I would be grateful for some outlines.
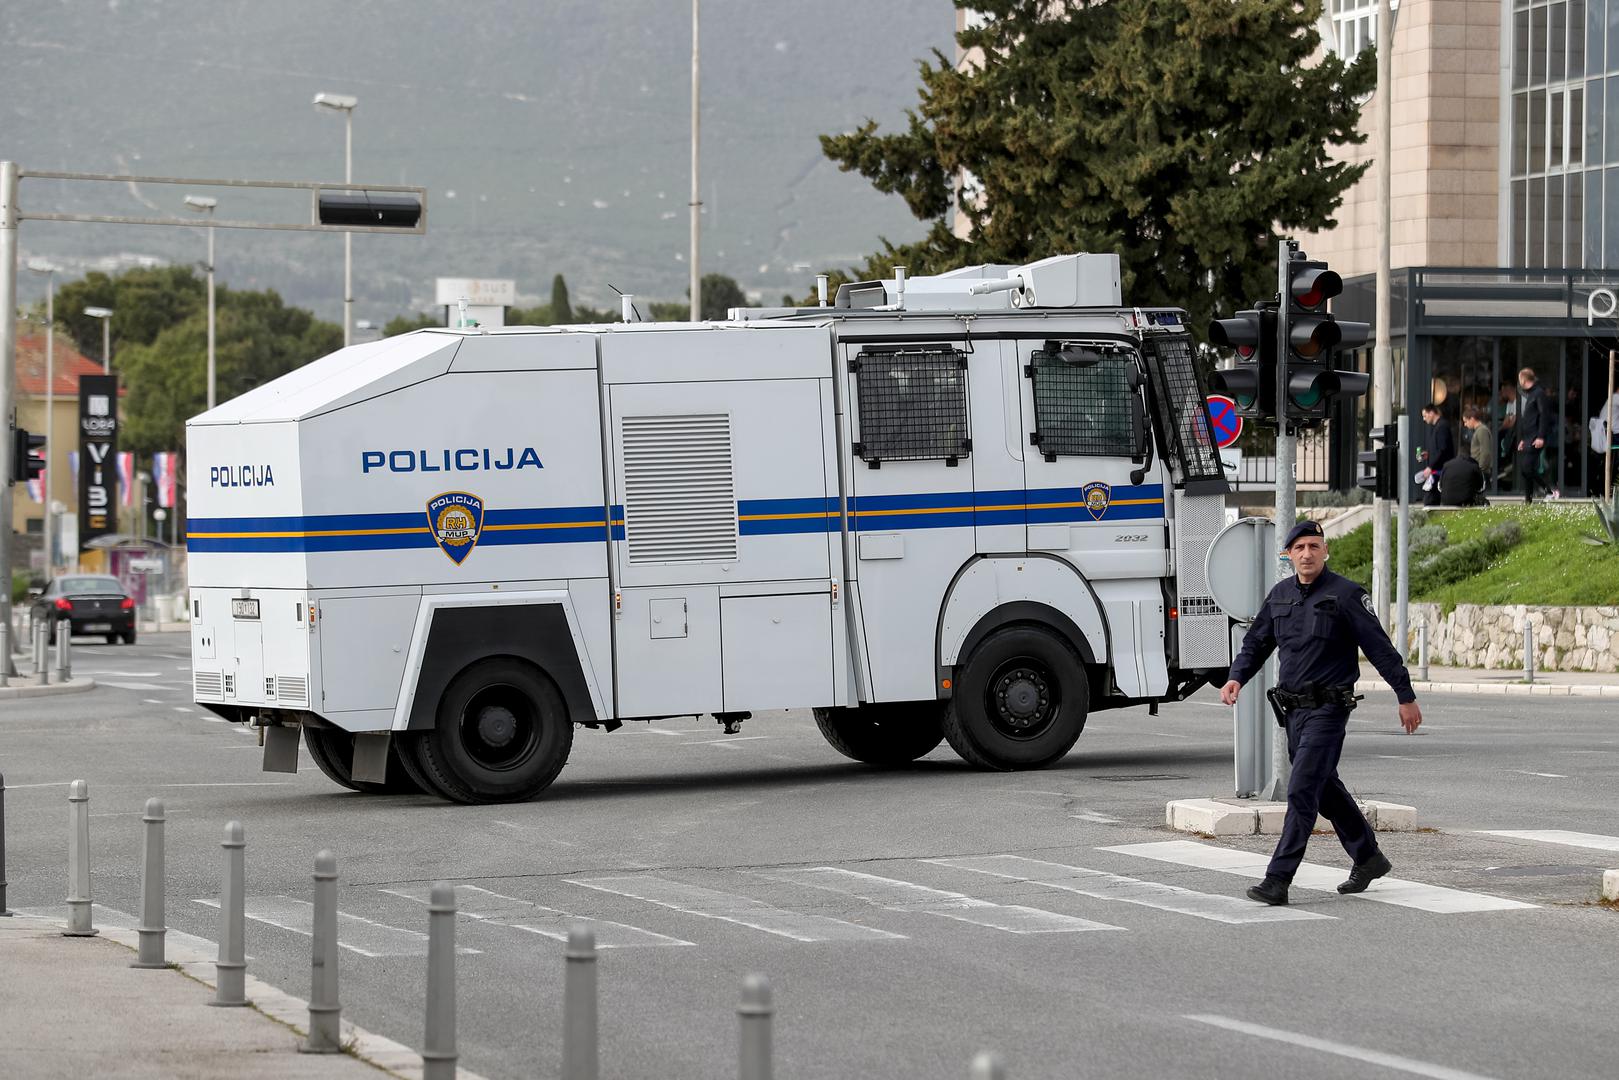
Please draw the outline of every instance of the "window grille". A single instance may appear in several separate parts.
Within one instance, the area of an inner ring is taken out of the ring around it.
[[[1195,365],[1190,338],[1183,335],[1150,336],[1145,343],[1158,404],[1159,420],[1172,451],[1180,463],[1185,481],[1224,479],[1224,474],[1209,422],[1205,391]]]
[[[1136,364],[1131,350],[1121,345],[1068,345],[1058,350],[1051,342],[1046,349],[1034,351],[1026,372],[1033,382],[1036,429],[1029,439],[1050,462],[1061,456],[1092,456],[1131,457],[1135,452],[1136,437],[1132,416],[1130,373]]]
[[[950,466],[971,452],[966,391],[966,354],[943,346],[925,346],[919,349],[863,350],[849,366],[856,376],[859,413],[859,439],[853,451],[873,469],[888,461],[943,459]]]

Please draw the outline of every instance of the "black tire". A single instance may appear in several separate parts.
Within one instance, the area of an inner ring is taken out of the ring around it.
[[[474,663],[451,681],[438,705],[435,727],[415,740],[416,763],[425,777],[442,796],[456,802],[470,804],[522,801],[534,797],[553,782],[567,760],[574,732],[562,694],[553,681],[536,667],[516,659],[498,658]]]
[[[952,747],[967,762],[979,768],[1005,771],[1046,767],[1065,756],[1082,732],[1088,713],[1089,684],[1085,668],[1070,644],[1056,633],[1040,626],[1022,624],[1000,628],[984,639],[958,669],[955,692],[944,715],[944,732]]]
[[[137,638],[137,634],[136,630],[132,629],[121,634],[123,644],[128,645],[135,645]]]
[[[868,704],[853,708],[814,708],[813,713],[819,730],[833,748],[848,758],[870,764],[890,767],[907,765],[930,752],[943,741],[943,703],[936,701]]]
[[[351,773],[354,735],[341,729],[306,726],[303,730],[307,747],[318,768],[331,780],[348,789],[367,794],[418,794],[428,789],[418,785],[404,767],[399,751],[397,734],[391,741],[385,782],[379,783],[353,780]]]
[[[105,640],[108,645],[113,645],[118,643],[119,638],[119,634],[115,633],[109,633],[105,635]]]

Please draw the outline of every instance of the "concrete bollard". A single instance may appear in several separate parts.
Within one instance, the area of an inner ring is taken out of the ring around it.
[[[1425,618],[1418,626],[1418,681],[1427,681],[1429,677],[1429,654],[1428,625]]]
[[[55,678],[58,683],[67,683],[71,677],[70,658],[71,636],[68,631],[59,627],[56,637]]]
[[[5,874],[5,849],[4,776],[0,773],[0,917],[8,917],[12,915],[7,906],[7,886]],[[4,652],[5,638],[0,634],[0,686],[5,685],[3,675],[5,663],[9,658]]]
[[[63,936],[95,936],[98,932],[93,926],[89,855],[89,799],[87,782],[81,779],[72,781],[69,794],[70,810],[69,860],[68,870],[69,883],[68,908],[68,927]]]
[[[212,1004],[216,1006],[244,1006],[248,1004],[245,994],[245,834],[241,822],[232,821],[226,824],[222,847],[224,851],[224,868],[220,899],[219,943],[216,964],[216,995]]]
[[[11,627],[0,619],[0,688],[7,687],[9,683],[9,674],[11,667]]]
[[[1526,621],[1523,627],[1523,654],[1524,676],[1525,681],[1532,684],[1535,678],[1534,637],[1534,629],[1532,624]]]
[[[1004,1065],[999,1055],[988,1051],[984,1051],[977,1055],[972,1063],[971,1080],[1005,1080],[1006,1074]]]
[[[36,684],[43,686],[49,684],[49,666],[47,660],[47,634],[46,623],[36,622],[33,629],[34,634],[32,651]]]
[[[774,1010],[769,982],[763,975],[753,974],[744,978],[738,1010],[740,1028],[739,1051],[739,1075],[742,1080],[770,1080],[772,1073],[772,1023]]]
[[[141,921],[138,929],[138,959],[130,966],[138,968],[165,968],[165,865],[164,832],[165,816],[163,803],[155,797],[146,801],[142,818],[144,824]]]
[[[565,950],[563,1048],[563,1080],[597,1080],[599,1072],[597,955],[593,930],[576,925],[570,929]]]
[[[341,1008],[339,998],[336,886],[338,876],[335,855],[326,849],[316,855],[313,879],[313,928],[311,991],[309,1003],[308,1038],[300,1050],[311,1053],[333,1053],[341,1051]]]
[[[438,882],[431,887],[429,909],[428,976],[422,1080],[455,1080],[457,1060],[456,1039],[454,923],[456,908],[454,889],[448,883]]]

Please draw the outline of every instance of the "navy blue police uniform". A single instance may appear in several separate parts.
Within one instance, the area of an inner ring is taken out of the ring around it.
[[[1339,839],[1357,868],[1381,864],[1379,875],[1388,871],[1372,829],[1337,773],[1359,671],[1358,651],[1363,651],[1403,704],[1415,701],[1408,672],[1373,611],[1371,600],[1360,585],[1326,569],[1308,585],[1294,576],[1275,585],[1248,631],[1228,678],[1245,685],[1275,651],[1279,652],[1279,685],[1292,768],[1283,830],[1265,877],[1288,884],[1298,869],[1318,813],[1332,823]],[[1284,550],[1304,535],[1322,536],[1320,524],[1306,520],[1290,531]]]

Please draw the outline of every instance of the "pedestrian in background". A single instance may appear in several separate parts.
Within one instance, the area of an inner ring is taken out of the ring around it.
[[[1548,404],[1533,368],[1525,367],[1519,373],[1519,388],[1517,418],[1513,431],[1516,441],[1515,469],[1519,488],[1524,494],[1526,504],[1532,502],[1537,491],[1558,498],[1558,493],[1549,487],[1543,475],[1545,464],[1545,449],[1553,434],[1557,420],[1555,409]]]
[[[1369,596],[1361,586],[1326,569],[1328,548],[1320,523],[1306,519],[1289,531],[1283,548],[1297,573],[1274,586],[1247,634],[1220,695],[1226,705],[1235,705],[1242,689],[1275,650],[1279,652],[1279,687],[1269,694],[1286,733],[1292,766],[1283,830],[1263,881],[1247,890],[1247,897],[1268,905],[1284,905],[1318,815],[1328,818],[1353,863],[1348,879],[1338,886],[1339,893],[1359,893],[1392,869],[1371,828],[1337,773],[1359,670],[1359,652],[1363,650],[1383,678],[1397,693],[1399,722],[1412,735],[1423,721],[1406,668],[1376,617]]]
[[[1467,406],[1463,413],[1463,426],[1469,432],[1466,443],[1469,455],[1485,475],[1487,484],[1489,475],[1493,473],[1496,454],[1496,445],[1490,427],[1485,421],[1485,413],[1477,404]]]

